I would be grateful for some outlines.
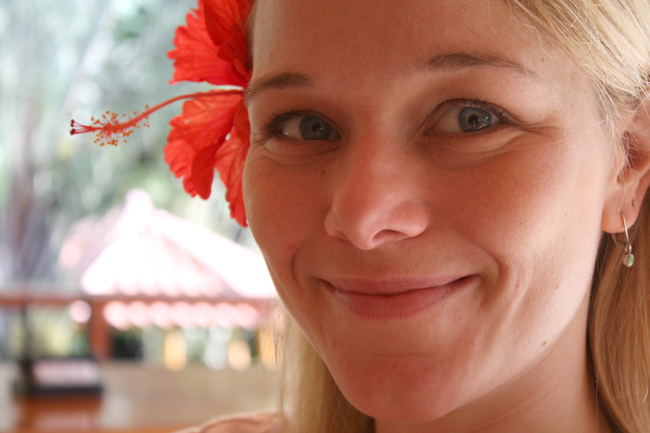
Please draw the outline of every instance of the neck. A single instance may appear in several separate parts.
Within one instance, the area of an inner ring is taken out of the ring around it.
[[[586,345],[586,328],[588,309],[588,296],[575,317],[561,336],[538,362],[524,373],[478,400],[443,417],[423,424],[417,424],[380,420],[375,421],[376,433],[518,433],[522,431],[536,433],[612,433],[605,417],[599,409],[595,385],[589,369]]]

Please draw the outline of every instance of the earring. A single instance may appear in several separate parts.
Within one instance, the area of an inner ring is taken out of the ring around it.
[[[613,232],[612,237],[615,243],[624,250],[625,255],[623,259],[623,264],[627,267],[631,267],[634,263],[635,258],[632,252],[632,245],[630,241],[626,220],[622,212],[621,211],[621,216],[623,224],[626,241],[621,243]]]
[[[632,206],[635,207],[638,205],[638,201],[635,199],[633,199],[632,202]]]

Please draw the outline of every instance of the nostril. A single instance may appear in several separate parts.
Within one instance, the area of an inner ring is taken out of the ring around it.
[[[325,231],[329,236],[349,242],[361,250],[368,250],[377,248],[383,245],[403,240],[408,238],[417,236],[425,230],[427,224],[417,223],[413,224],[413,221],[381,221],[366,219],[357,219],[355,220],[343,218],[331,211],[327,215],[325,221]]]
[[[382,230],[374,235],[371,240],[371,244],[375,247],[386,243],[393,242],[401,240],[410,236],[405,233],[395,230]]]

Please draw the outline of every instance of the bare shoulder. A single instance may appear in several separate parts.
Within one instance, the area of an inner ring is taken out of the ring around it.
[[[277,411],[263,411],[259,412],[231,415],[217,418],[209,421],[200,426],[188,428],[175,433],[279,433],[278,429],[281,418]]]

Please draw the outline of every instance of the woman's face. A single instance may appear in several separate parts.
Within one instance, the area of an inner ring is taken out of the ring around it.
[[[398,4],[390,0],[260,0],[254,28],[253,75],[247,98],[252,134],[244,175],[244,191],[248,222],[262,251],[283,302],[330,369],[343,394],[360,410],[379,418],[421,421],[438,417],[509,385],[542,363],[563,339],[574,338],[576,347],[584,347],[585,306],[601,229],[601,216],[617,181],[589,85],[570,60],[505,3],[485,0],[415,0]]]

